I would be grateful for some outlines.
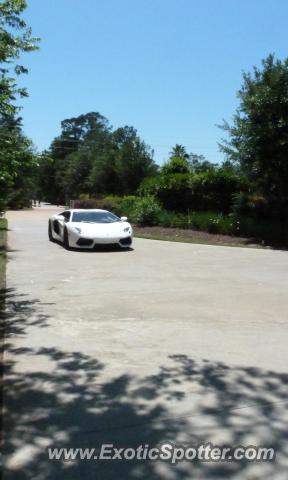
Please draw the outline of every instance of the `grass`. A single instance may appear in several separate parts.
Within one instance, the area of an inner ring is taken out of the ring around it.
[[[0,218],[0,289],[3,289],[5,286],[5,280],[6,260],[6,251],[7,231],[7,220],[3,218]]]

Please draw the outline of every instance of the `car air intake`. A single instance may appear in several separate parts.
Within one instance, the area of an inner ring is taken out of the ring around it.
[[[121,245],[130,245],[132,241],[131,238],[132,237],[127,237],[120,240]]]
[[[94,240],[85,238],[81,238],[76,242],[78,246],[91,246],[93,242],[93,241]]]

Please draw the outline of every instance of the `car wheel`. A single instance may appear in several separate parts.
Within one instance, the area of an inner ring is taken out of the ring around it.
[[[52,226],[50,221],[49,220],[48,227],[48,233],[49,241],[54,241],[54,239],[52,233]]]
[[[63,244],[64,246],[68,251],[69,247],[69,237],[68,232],[66,227],[64,231]]]

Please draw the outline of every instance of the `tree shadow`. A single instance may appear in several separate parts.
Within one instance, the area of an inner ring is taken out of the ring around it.
[[[142,377],[128,373],[110,378],[106,374],[107,367],[101,360],[79,351],[68,351],[40,346],[15,347],[15,339],[27,336],[30,327],[46,328],[51,320],[42,311],[43,304],[36,300],[31,301],[9,288],[0,294],[6,300],[5,331],[5,381],[4,386],[5,480],[92,479],[148,480],[221,479],[227,478],[258,479],[284,478],[285,472],[284,458],[288,433],[287,398],[288,375],[254,368],[230,367],[223,363],[206,360],[196,361],[186,355],[172,355],[167,358],[164,365],[155,366],[156,374]],[[122,448],[149,444],[154,447],[162,442],[190,443],[194,445],[216,441],[220,444],[247,445],[252,443],[275,448],[279,459],[275,464],[265,463],[258,464],[241,461],[233,463],[182,462],[175,467],[163,462],[106,460],[97,461],[65,462],[48,460],[47,447],[99,448],[100,444],[111,444]],[[30,367],[23,370],[23,360]]]

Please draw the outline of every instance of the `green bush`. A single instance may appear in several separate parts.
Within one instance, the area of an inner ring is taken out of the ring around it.
[[[213,212],[202,212],[188,211],[186,214],[162,210],[158,218],[158,225],[165,227],[170,227],[188,229],[192,229],[214,233],[231,235],[237,233],[239,229],[239,221],[234,216],[221,214]]]
[[[237,217],[238,229],[237,233],[238,233],[246,237],[254,238],[257,241],[262,241],[266,243],[277,245],[287,245],[288,241],[288,225],[287,223],[276,220],[264,218],[258,218],[254,216],[246,216],[242,215]]]
[[[186,211],[192,203],[191,175],[186,173],[175,173],[171,174],[167,174],[148,179],[142,183],[139,189],[139,195],[155,196],[165,209],[175,211]]]
[[[0,197],[0,215],[6,210],[7,204],[7,200],[3,198]]]
[[[92,197],[88,194],[90,193],[81,193],[79,196],[79,200],[87,200],[91,198]]]
[[[135,209],[135,206],[139,198],[140,197],[132,196],[133,195],[129,196],[117,197],[118,207],[121,212],[121,216],[126,216],[130,218],[132,217]]]
[[[191,180],[191,187],[193,192],[192,199],[193,208],[202,211],[207,210],[211,210],[224,213],[228,213],[231,209],[233,201],[233,195],[241,189],[241,178],[229,169],[222,168],[220,169],[212,169],[202,173],[194,174]]]
[[[215,168],[199,173],[184,173],[162,174],[157,177],[147,179],[140,185],[139,192],[140,195],[151,195],[156,197],[165,209],[180,212],[184,212],[188,209],[200,211],[216,211],[226,213],[230,212],[233,201],[233,197],[241,188],[241,179],[232,171],[224,168],[220,169]]]
[[[234,234],[237,227],[234,219],[229,215],[225,215],[221,213],[209,212],[193,212],[190,222],[194,228],[211,233],[224,234],[230,235]]]
[[[134,214],[136,204],[140,197],[132,196],[120,196],[112,195],[110,196],[105,196],[102,200],[102,205],[107,205],[106,210],[110,210],[114,213],[119,216],[126,216],[130,218]],[[109,204],[109,209],[108,207]]]
[[[100,198],[84,198],[77,200],[74,201],[74,208],[89,209],[99,209],[108,210],[113,212],[118,215],[119,209],[119,203],[116,198],[112,197],[107,197],[103,198],[99,197]]]
[[[266,198],[261,195],[255,194],[250,194],[244,191],[242,191],[233,195],[232,212],[238,215],[243,216],[252,217],[256,217],[260,219],[270,217],[271,213],[272,213],[269,209],[269,204]]]
[[[257,241],[263,241],[273,244],[283,244],[288,242],[288,226],[282,222],[260,217],[252,214],[255,208],[248,204],[248,210],[245,209],[247,194],[244,199],[239,195],[237,198],[239,208],[229,214],[210,211],[198,211],[186,209],[186,212],[180,212],[163,209],[158,201],[155,197],[150,195],[142,197],[130,196],[111,196],[95,199],[84,199],[75,201],[75,208],[100,208],[109,210],[120,216],[127,216],[131,222],[146,226],[153,226],[157,225],[169,228],[173,228],[193,229],[217,234],[238,235],[253,238]],[[263,199],[250,196],[249,201],[262,207],[263,205]]]
[[[179,213],[167,211],[168,210],[164,210],[160,213],[159,218],[159,225],[165,227],[188,228],[187,217],[187,215]]]
[[[29,193],[24,189],[20,188],[12,191],[8,194],[7,204],[7,208],[14,210],[29,208],[31,208],[32,204],[31,199]]]
[[[176,156],[172,156],[168,161],[168,162],[163,165],[162,170],[162,174],[164,175],[177,174],[182,174],[189,173],[189,164],[186,158]]]
[[[147,226],[151,226],[159,224],[159,217],[162,210],[160,205],[154,197],[143,197],[138,199],[135,203],[133,215],[131,220],[133,220],[140,225]]]
[[[123,196],[123,197],[111,195],[112,196],[108,196],[96,198],[87,198],[83,197],[79,199],[74,201],[74,208],[82,208],[84,209],[97,208],[111,211],[112,212],[119,216],[125,216],[129,217],[133,216],[135,210],[135,206],[140,197],[132,196]]]

